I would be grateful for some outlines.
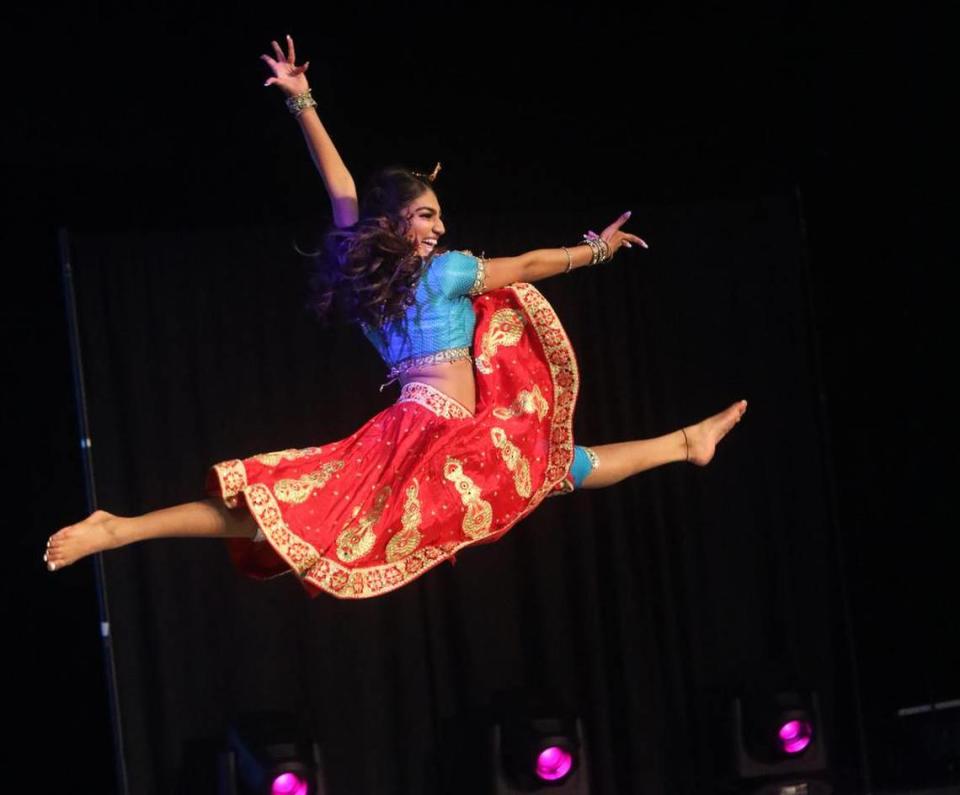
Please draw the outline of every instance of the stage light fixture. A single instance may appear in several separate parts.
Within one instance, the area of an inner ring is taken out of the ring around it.
[[[735,698],[732,705],[732,720],[734,747],[734,771],[739,781],[751,784],[750,792],[766,795],[826,795],[833,791],[827,780],[828,764],[818,694],[807,691],[770,691],[756,690],[746,695]]]
[[[518,793],[550,792],[556,795],[588,795],[589,789],[582,724],[579,719],[569,714],[547,715],[541,710],[527,708],[513,711],[499,720],[492,730],[495,795],[511,795]]]
[[[221,756],[220,773],[220,792],[224,795],[325,795],[320,750],[297,720],[286,713],[272,712],[261,712],[243,715],[231,725],[227,733],[228,746]]]

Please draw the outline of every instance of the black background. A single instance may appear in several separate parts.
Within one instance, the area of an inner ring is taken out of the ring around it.
[[[322,114],[357,175],[390,161],[423,169],[444,161],[444,215],[478,217],[478,228],[538,226],[529,219],[602,207],[644,208],[798,195],[802,200],[825,407],[838,491],[838,523],[867,723],[879,725],[892,707],[956,696],[957,635],[948,581],[952,535],[947,509],[952,461],[947,324],[952,314],[946,276],[952,184],[946,166],[947,51],[945,23],[923,5],[899,13],[834,5],[769,4],[542,9],[532,16],[490,6],[465,10],[415,5],[348,9],[158,8],[92,6],[7,9],[9,113],[0,131],[7,203],[4,328],[10,518],[15,552],[7,578],[14,696],[27,695],[18,751],[31,760],[49,759],[93,788],[110,781],[109,740],[98,660],[92,571],[88,563],[51,580],[40,565],[43,539],[83,512],[55,234],[62,225],[78,236],[163,234],[169,240],[196,230],[291,227],[299,237],[327,212],[320,185],[276,93],[260,87],[266,71],[256,57],[273,36],[296,34]]]

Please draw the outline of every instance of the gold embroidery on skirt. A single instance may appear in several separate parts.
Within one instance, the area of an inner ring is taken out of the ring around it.
[[[554,486],[552,490],[546,494],[547,498],[559,496],[573,492],[574,488],[571,482],[565,478],[556,484]]]
[[[508,420],[523,413],[531,414],[536,413],[539,419],[543,420],[549,410],[549,404],[542,394],[538,385],[534,385],[532,390],[521,390],[509,407],[498,407],[493,410],[494,416],[502,420]]]
[[[552,397],[553,411],[550,421],[551,426],[546,475],[537,495],[546,494],[567,476],[574,456],[572,428],[572,415],[579,388],[580,379],[576,359],[565,332],[552,307],[533,285],[521,282],[507,287],[516,295],[531,322],[531,330],[538,337],[549,365],[553,391]]]
[[[466,509],[462,524],[462,529],[465,535],[472,539],[478,539],[488,534],[492,523],[492,505],[481,498],[481,489],[474,484],[472,479],[463,472],[462,461],[448,456],[444,466],[444,477],[454,484]]]
[[[384,486],[375,497],[369,513],[363,516],[354,523],[362,506],[356,506],[353,511],[352,519],[347,522],[336,541],[337,555],[343,562],[350,563],[363,557],[370,552],[376,540],[376,535],[373,531],[373,525],[380,519],[391,490],[390,486]]]
[[[322,453],[322,448],[318,447],[310,447],[302,449],[288,449],[280,451],[262,454],[254,456],[255,460],[267,466],[276,466],[282,460],[286,460],[290,461],[316,454]]]
[[[398,563],[359,565],[356,570],[344,567],[328,549],[318,550],[286,524],[275,497],[265,485],[258,483],[247,485],[240,479],[235,486],[242,488],[252,512],[279,555],[311,587],[340,598],[366,598],[397,590],[475,541],[465,536],[435,546],[425,543]],[[542,346],[548,361],[554,411],[549,418],[551,431],[546,463],[546,475],[531,498],[538,502],[542,498],[572,491],[569,472],[573,456],[572,416],[580,382],[577,364],[567,337],[552,308],[532,284],[517,283],[504,289],[514,293],[530,320],[530,330]],[[221,482],[231,480],[231,470],[243,478],[242,462],[225,462],[216,467]],[[451,459],[451,475],[461,462]],[[461,491],[469,490],[472,483],[468,482]],[[503,523],[511,526],[518,517]]]
[[[422,382],[410,381],[402,386],[400,396],[396,403],[416,402],[429,410],[439,417],[447,419],[466,419],[474,417],[471,413],[457,401],[431,385]]]
[[[402,525],[402,530],[392,537],[386,547],[386,562],[392,563],[408,556],[419,546],[422,537],[419,529],[422,518],[418,493],[419,484],[415,478],[406,491],[406,500],[401,521]]]
[[[481,373],[490,374],[494,371],[490,360],[496,353],[499,347],[513,346],[518,343],[522,335],[526,321],[522,313],[517,310],[509,308],[503,308],[496,311],[491,318],[488,328],[481,340],[481,351],[475,360],[476,367]]]
[[[325,462],[319,469],[301,476],[297,479],[284,478],[277,481],[274,487],[274,493],[280,501],[297,504],[302,503],[309,497],[314,489],[323,488],[330,479],[333,474],[343,468],[344,464],[342,460]]]
[[[491,436],[494,446],[500,450],[501,456],[509,471],[513,473],[515,487],[518,495],[524,498],[529,498],[531,494],[531,480],[529,462],[523,457],[519,448],[509,440],[504,429],[495,426],[491,431]]]
[[[238,503],[237,497],[247,486],[247,471],[242,461],[235,459],[231,461],[222,461],[218,464],[212,465],[220,482],[220,489],[223,494],[223,502],[229,508],[236,508]]]

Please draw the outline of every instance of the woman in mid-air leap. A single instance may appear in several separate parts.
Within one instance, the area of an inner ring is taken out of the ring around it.
[[[296,66],[294,43],[288,36],[286,53],[273,41],[274,57],[262,56],[274,74],[265,83],[279,87],[301,128],[332,203],[333,222],[314,282],[313,305],[322,316],[335,307],[358,324],[401,386],[399,399],[345,439],[221,462],[208,472],[206,499],[126,518],[98,510],[80,523],[63,528],[49,539],[44,559],[54,572],[90,554],[161,536],[228,538],[231,555],[242,571],[259,578],[294,571],[311,594],[326,592],[342,598],[368,598],[400,587],[467,546],[497,539],[548,497],[581,488],[600,488],[669,462],[710,463],[717,444],[744,415],[747,401],[740,400],[714,416],[661,437],[588,447],[573,444],[572,423],[580,376],[571,343],[551,306],[531,283],[575,269],[607,263],[622,249],[647,243],[622,229],[630,213],[575,246],[533,250],[513,257],[487,259],[440,247],[445,227],[434,184],[438,168],[430,176],[392,167],[375,174],[360,202],[351,176],[319,118],[305,75],[308,65]]]

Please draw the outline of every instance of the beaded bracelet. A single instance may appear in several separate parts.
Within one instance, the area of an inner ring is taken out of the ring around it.
[[[592,252],[592,257],[590,265],[595,265],[599,263],[606,262],[611,259],[610,248],[606,240],[600,237],[592,237],[584,236],[583,243],[589,246]]]
[[[612,257],[609,244],[606,240],[601,237],[596,238],[596,239],[602,250],[601,262],[605,262],[609,261]]]
[[[312,97],[311,90],[307,89],[306,91],[299,94],[288,97],[285,102],[288,109],[295,117],[299,117],[303,111],[310,107],[316,107],[317,103]]]
[[[609,249],[605,242],[598,238],[585,238],[583,243],[590,247],[592,252],[592,256],[590,264],[592,266],[605,261],[608,259]]]
[[[594,265],[598,262],[599,256],[599,251],[597,245],[590,239],[585,237],[582,244],[588,246],[591,250],[591,261],[587,264],[591,266]]]

